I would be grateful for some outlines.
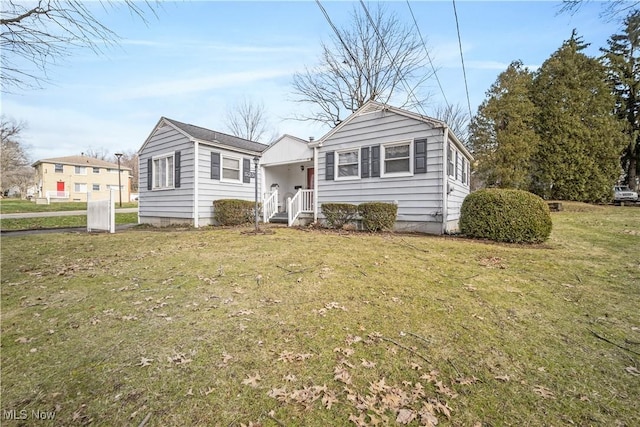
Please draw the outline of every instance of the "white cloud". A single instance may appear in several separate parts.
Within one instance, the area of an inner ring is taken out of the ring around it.
[[[292,75],[292,69],[273,69],[271,70],[254,70],[237,72],[233,72],[188,79],[183,79],[167,80],[115,91],[106,97],[110,100],[128,100],[146,98],[166,97],[172,95],[182,95],[195,92],[201,93],[205,91],[216,89],[226,88],[234,86],[241,86],[245,87],[249,84],[265,80]]]

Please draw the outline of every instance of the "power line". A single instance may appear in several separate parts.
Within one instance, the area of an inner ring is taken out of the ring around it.
[[[462,48],[460,32],[459,24],[456,6],[455,0],[452,0],[455,18],[456,24],[457,34],[458,38],[460,55],[461,59],[463,75],[468,106],[469,111],[470,121],[473,117],[470,101],[469,92],[466,73]]]
[[[435,68],[430,56],[423,37],[412,9],[410,5],[409,0],[406,0],[406,2],[413,20],[415,26],[426,54],[428,60],[430,64],[437,82],[446,104],[447,108],[449,108],[449,104],[442,85],[438,76]]]
[[[380,33],[363,0],[360,0],[360,3],[364,10],[375,32],[379,39],[381,46],[391,62],[391,66],[396,66],[396,70],[397,70],[400,77],[400,81],[403,85],[409,96],[411,96],[415,99],[417,107],[422,110],[422,116],[428,116],[424,110],[420,101],[414,93],[412,89],[408,87],[404,77],[402,77],[399,67],[395,63],[393,58],[387,49],[384,43],[384,40]]]

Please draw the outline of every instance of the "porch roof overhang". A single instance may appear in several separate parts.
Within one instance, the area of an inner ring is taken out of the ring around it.
[[[293,164],[305,163],[313,161],[313,157],[307,157],[309,158],[294,159],[290,159],[282,161],[276,162],[265,163],[261,163],[261,166],[265,167],[276,166],[290,165]]]

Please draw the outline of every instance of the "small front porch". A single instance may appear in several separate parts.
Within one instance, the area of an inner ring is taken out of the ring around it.
[[[307,224],[313,222],[314,216],[314,189],[298,189],[292,198],[288,196],[284,204],[284,209],[280,210],[277,202],[280,196],[277,187],[264,199],[263,206],[263,222],[280,223],[290,226]]]

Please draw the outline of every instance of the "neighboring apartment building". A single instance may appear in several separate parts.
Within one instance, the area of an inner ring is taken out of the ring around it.
[[[87,193],[91,193],[92,200],[107,199],[111,190],[115,190],[115,198],[119,201],[118,187],[119,183],[118,176],[118,164],[81,155],[37,160],[32,166],[36,169],[37,197],[61,201],[87,201]],[[126,202],[130,201],[130,182],[131,168],[120,166],[121,175],[120,180],[122,201]]]

